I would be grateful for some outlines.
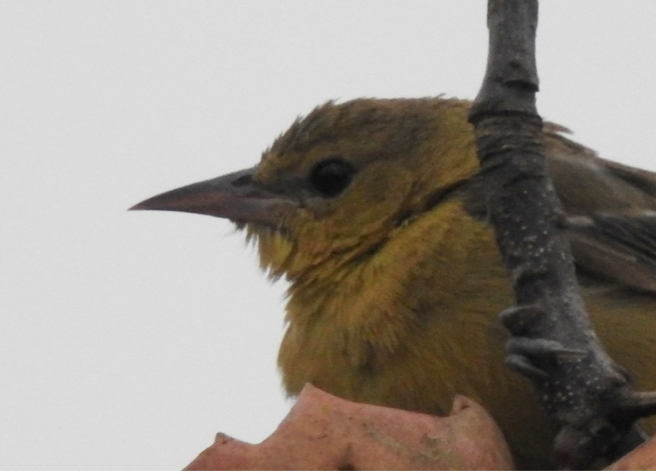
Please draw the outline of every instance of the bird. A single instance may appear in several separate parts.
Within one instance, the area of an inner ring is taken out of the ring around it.
[[[287,394],[296,396],[307,382],[348,400],[438,415],[448,414],[454,394],[463,394],[481,403],[497,421],[517,458],[526,466],[548,465],[555,429],[544,413],[528,379],[505,367],[505,345],[509,336],[496,316],[513,305],[513,291],[489,222],[472,127],[467,120],[471,102],[442,96],[407,99],[362,98],[340,103],[330,100],[298,119],[265,150],[256,166],[154,196],[131,209],[181,211],[229,219],[257,246],[261,266],[271,278],[287,279],[286,329],[277,358]],[[567,231],[585,304],[597,333],[612,358],[630,372],[634,385],[640,389],[656,384],[656,364],[649,362],[656,343],[656,174],[603,159],[592,150],[572,140],[568,129],[546,121],[542,133],[548,170],[567,217]],[[643,425],[653,433],[655,423]]]

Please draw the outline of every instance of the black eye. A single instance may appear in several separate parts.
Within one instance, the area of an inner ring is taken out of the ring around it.
[[[345,190],[356,170],[351,165],[341,158],[336,157],[327,159],[317,164],[313,169],[310,174],[309,180],[312,187],[324,197],[335,197]]]

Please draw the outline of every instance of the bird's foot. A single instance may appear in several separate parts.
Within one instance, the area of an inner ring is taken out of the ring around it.
[[[546,380],[550,377],[548,368],[556,364],[565,357],[582,357],[586,355],[585,351],[567,348],[557,341],[543,338],[535,338],[528,336],[532,323],[539,320],[544,312],[541,308],[534,306],[521,306],[507,309],[500,314],[501,322],[513,335],[506,344],[507,355],[505,361],[508,367],[534,380]]]

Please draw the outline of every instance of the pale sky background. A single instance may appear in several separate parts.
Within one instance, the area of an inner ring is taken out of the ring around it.
[[[128,207],[159,192],[254,165],[267,145],[297,117],[328,99],[446,95],[473,99],[480,85],[486,60],[485,0],[299,1],[42,1],[0,1],[0,161],[0,469],[179,469],[192,460],[221,431],[248,442],[259,442],[270,434],[288,411],[274,361],[283,329],[284,282],[271,286],[259,271],[252,251],[227,222],[210,217],[158,212],[126,212]],[[618,161],[655,170],[656,50],[656,1],[547,0],[542,2],[538,41],[541,115],[575,130],[575,139]]]

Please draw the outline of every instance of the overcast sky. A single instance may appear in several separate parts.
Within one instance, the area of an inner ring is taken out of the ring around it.
[[[486,60],[485,0],[299,1],[58,1],[0,0],[0,392],[0,469],[179,469],[211,443],[217,430],[248,442],[259,442],[273,431],[288,410],[274,362],[283,329],[284,281],[271,286],[259,271],[253,253],[227,222],[210,217],[158,212],[126,212],[128,207],[159,192],[254,165],[267,145],[298,116],[329,99],[447,95],[473,99],[480,85]],[[654,120],[656,105],[656,1],[543,0],[537,41],[541,91],[538,104],[541,115],[575,130],[575,139],[618,161],[656,170]]]

